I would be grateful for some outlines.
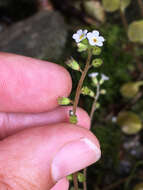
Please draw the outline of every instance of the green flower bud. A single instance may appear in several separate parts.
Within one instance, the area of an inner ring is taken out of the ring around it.
[[[68,175],[67,178],[70,182],[71,181],[73,180],[72,174],[70,175]]]
[[[82,43],[79,43],[77,44],[78,48],[78,52],[82,52],[87,50],[88,46],[87,45]]]
[[[101,89],[100,94],[105,95],[106,94],[106,90],[105,89]]]
[[[100,104],[97,102],[95,106],[96,109],[99,109],[100,108]]]
[[[94,48],[93,46],[92,54],[95,55],[100,55],[101,53],[101,48],[95,46]]]
[[[78,120],[77,121],[77,116],[74,114],[72,110],[70,110],[69,113],[69,122],[72,124],[77,124]]]
[[[81,93],[81,94],[86,95],[90,95],[88,96],[94,97],[95,95],[95,93],[90,89],[86,86],[82,88]]]
[[[95,76],[93,79],[92,77],[92,84],[93,86],[97,86],[98,82],[98,80]]]
[[[77,177],[79,182],[81,183],[85,181],[85,177],[84,177],[83,173],[78,172],[78,176]]]
[[[69,98],[63,97],[59,97],[58,100],[58,104],[61,105],[67,105],[71,103],[71,100]]]
[[[78,70],[80,70],[80,66],[77,61],[72,58],[69,60],[68,60],[66,64],[68,65],[66,66],[68,66],[74,70],[80,71]]]
[[[95,67],[99,67],[103,64],[103,60],[99,58],[97,58],[92,61],[92,66]]]

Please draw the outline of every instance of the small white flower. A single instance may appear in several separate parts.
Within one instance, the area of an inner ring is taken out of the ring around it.
[[[86,36],[86,35],[88,31],[86,30],[80,30],[82,29],[78,30],[75,34],[73,34],[72,38],[78,43],[87,37]]]
[[[87,32],[87,37],[89,41],[90,45],[95,46],[96,45],[97,46],[101,46],[99,47],[103,46],[103,42],[106,40],[101,36],[99,36],[99,32],[96,30],[93,31],[88,33]]]
[[[92,78],[97,77],[99,73],[95,72],[94,73],[90,73],[88,76]]]
[[[117,117],[113,116],[111,120],[112,120],[113,123],[116,123],[117,121]]]
[[[101,74],[101,79],[102,81],[106,81],[109,80],[109,77],[104,74]]]

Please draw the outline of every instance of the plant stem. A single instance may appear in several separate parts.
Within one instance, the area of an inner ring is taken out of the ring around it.
[[[87,58],[85,67],[83,71],[77,87],[76,92],[75,98],[73,106],[73,114],[76,114],[76,111],[80,96],[81,89],[83,84],[83,82],[90,67],[90,63],[92,55],[92,51],[91,48],[88,52],[88,56]],[[74,173],[73,176],[74,189],[77,190],[78,190],[78,184],[77,177],[77,173]]]
[[[83,188],[85,190],[87,190],[87,168],[84,168],[83,173],[84,177]]]
[[[94,102],[93,102],[90,114],[91,123],[93,119],[93,115],[95,111],[96,104],[100,94],[100,85],[101,84],[97,83],[97,90],[96,95],[94,99]]]
[[[77,173],[74,173],[73,176],[74,189],[77,190],[78,190],[78,186]]]
[[[138,4],[140,9],[141,16],[143,17],[143,4],[142,0],[138,0]]]
[[[96,95],[94,99],[94,102],[93,102],[90,114],[90,119],[92,123],[93,116],[95,109],[96,104],[100,94],[100,85],[101,84],[97,83],[97,90]],[[84,176],[84,180],[83,187],[84,190],[87,190],[87,179],[86,181],[87,173],[87,168],[84,168],[83,172]]]
[[[88,52],[88,56],[85,67],[83,71],[77,87],[76,92],[75,98],[73,106],[73,113],[75,114],[76,113],[76,109],[79,101],[80,95],[81,90],[83,82],[90,66],[90,62],[92,54],[92,52],[90,49]]]

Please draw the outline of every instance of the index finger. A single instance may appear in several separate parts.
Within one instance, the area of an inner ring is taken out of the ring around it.
[[[0,53],[0,111],[3,112],[43,112],[55,108],[57,105],[57,98],[60,96],[68,96],[71,90],[71,79],[69,73],[62,67],[56,64],[45,61],[12,54],[4,53]]]

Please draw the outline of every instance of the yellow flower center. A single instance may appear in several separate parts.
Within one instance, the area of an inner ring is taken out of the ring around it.
[[[84,35],[83,33],[80,37],[80,41],[84,36]]]
[[[96,44],[97,40],[95,37],[93,40]]]

